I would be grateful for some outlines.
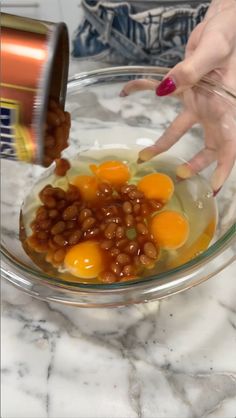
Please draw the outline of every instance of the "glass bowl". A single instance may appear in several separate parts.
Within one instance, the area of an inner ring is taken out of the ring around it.
[[[235,167],[223,188],[216,198],[218,209],[218,222],[215,237],[208,249],[187,263],[166,272],[128,282],[109,284],[81,284],[73,282],[64,282],[43,272],[32,262],[24,251],[19,240],[19,215],[23,200],[39,177],[44,174],[45,169],[20,162],[1,160],[2,178],[2,196],[1,203],[2,225],[2,277],[33,296],[50,301],[56,301],[86,307],[116,306],[143,302],[159,299],[192,287],[213,276],[234,260],[236,256],[236,201],[235,197],[236,187],[236,172]],[[65,153],[65,157],[72,157],[79,152],[98,149],[133,149],[136,157],[137,150],[153,143],[163,132],[168,125],[181,110],[182,105],[177,97],[157,98],[153,92],[140,92],[125,98],[118,97],[126,81],[138,78],[148,78],[161,80],[169,69],[154,67],[113,67],[76,75],[69,81],[66,106],[72,117],[72,124],[70,136],[70,146]],[[203,142],[201,126],[196,126],[189,131],[184,136],[168,153],[183,160],[189,160],[202,146]],[[199,90],[209,101],[216,95],[225,107],[225,112],[230,112],[236,120],[236,96],[221,85],[205,78],[198,85]],[[211,171],[207,170],[202,174],[208,178]]]

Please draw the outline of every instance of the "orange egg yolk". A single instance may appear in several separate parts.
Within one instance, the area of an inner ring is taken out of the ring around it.
[[[114,187],[119,186],[125,183],[129,180],[130,176],[130,172],[128,166],[124,163],[120,161],[114,161],[116,160],[112,161],[107,161],[103,163],[98,166],[94,165],[91,165],[90,167],[92,171],[97,177],[100,181],[108,182],[109,183],[114,186]]]
[[[103,265],[102,254],[98,243],[94,241],[85,241],[74,246],[68,251],[64,260],[64,264],[66,269],[73,275],[82,278],[91,279],[96,277],[100,274],[103,269]]]
[[[164,211],[154,216],[151,221],[151,232],[156,242],[160,248],[172,250],[180,247],[187,241],[189,234],[189,224],[187,220],[184,216],[177,212],[173,211]]]
[[[161,173],[152,173],[145,176],[138,182],[137,186],[138,190],[142,191],[147,199],[154,199],[159,201],[165,203],[172,197],[174,190],[174,186],[173,182],[171,178],[165,174]]]
[[[81,194],[82,198],[86,201],[91,201],[96,199],[97,197],[98,187],[98,183],[97,179],[93,176],[85,175],[81,175],[74,177],[71,182],[74,185],[78,188]]]

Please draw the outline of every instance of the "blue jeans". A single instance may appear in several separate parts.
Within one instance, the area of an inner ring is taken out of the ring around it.
[[[84,18],[77,30],[73,39],[73,45],[72,56],[79,58],[91,58],[113,64],[145,64],[172,67],[183,58],[186,42],[193,28],[203,19],[210,2],[203,2],[196,0],[186,2],[182,0],[129,0],[122,2],[118,0],[83,0]]]

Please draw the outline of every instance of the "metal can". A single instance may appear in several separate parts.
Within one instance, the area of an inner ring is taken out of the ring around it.
[[[44,133],[48,101],[51,96],[64,108],[68,75],[69,57],[69,48],[68,31],[65,23],[51,23],[2,13],[1,18],[1,141],[0,154],[1,158],[25,161],[35,164],[42,164],[44,151]]]

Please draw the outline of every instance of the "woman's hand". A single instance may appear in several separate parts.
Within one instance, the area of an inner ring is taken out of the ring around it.
[[[182,135],[196,123],[201,123],[204,130],[205,147],[187,163],[180,166],[177,173],[179,177],[187,178],[204,169],[213,162],[217,160],[217,166],[211,180],[212,186],[215,193],[219,190],[229,175],[236,159],[236,110],[229,106],[226,112],[226,105],[217,99],[216,95],[206,96],[194,86],[203,76],[207,76],[220,82],[232,90],[236,92],[236,0],[213,0],[204,20],[194,29],[187,44],[185,59],[171,70],[160,84],[151,80],[138,80],[127,83],[120,95],[123,96],[129,94],[133,91],[147,89],[156,90],[157,96],[164,96],[173,93],[181,98],[185,106],[185,110],[176,118],[154,145],[141,151],[139,155],[139,161],[143,162],[167,150],[180,139]]]

